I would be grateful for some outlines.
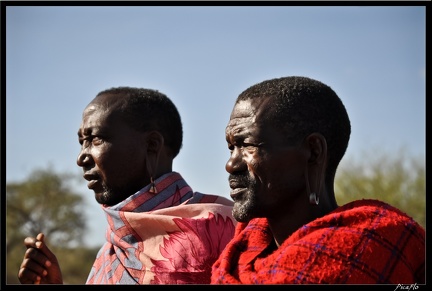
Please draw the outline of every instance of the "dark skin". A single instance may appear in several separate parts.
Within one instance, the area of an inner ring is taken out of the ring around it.
[[[83,176],[88,182],[88,188],[93,190],[97,203],[113,206],[117,204],[149,184],[151,175],[154,179],[172,171],[173,157],[170,150],[165,146],[163,136],[157,131],[142,132],[134,129],[122,119],[113,102],[115,96],[104,94],[95,98],[84,110],[81,125],[78,131],[78,138],[82,148],[77,158],[77,165],[83,169]],[[40,233],[35,237],[26,237],[24,243],[27,249],[17,277],[22,284],[63,284],[60,266],[56,257],[47,246],[44,240],[44,234]]]
[[[327,147],[325,138],[319,133],[310,134],[302,140],[289,144],[279,130],[270,124],[266,123],[264,118],[266,113],[272,110],[269,100],[250,99],[241,101],[234,106],[229,122],[226,128],[226,138],[230,152],[230,157],[226,164],[226,169],[229,174],[229,182],[232,189],[230,194],[234,202],[233,215],[239,222],[246,222],[254,218],[263,217],[267,218],[277,246],[281,245],[291,234],[303,225],[334,210],[337,206],[334,202],[334,193],[327,193],[325,185],[325,169],[327,154]],[[319,205],[310,205],[309,200],[310,191],[319,193]]]

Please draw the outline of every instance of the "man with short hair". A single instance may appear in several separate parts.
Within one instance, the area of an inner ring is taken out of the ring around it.
[[[330,87],[316,80],[304,77],[292,76],[263,81],[247,89],[238,96],[226,128],[226,139],[231,153],[225,168],[229,174],[230,194],[234,201],[233,216],[238,222],[234,238],[226,247],[212,269],[212,284],[425,284],[425,230],[409,216],[388,204],[377,200],[358,200],[339,207],[335,199],[334,184],[336,169],[346,150],[351,132],[350,121],[343,103]]]
[[[176,107],[167,96],[155,90],[126,87],[117,87],[100,92],[85,108],[78,134],[81,149],[76,162],[83,170],[83,176],[88,182],[88,188],[94,191],[96,200],[106,214],[108,225],[105,243],[100,250],[88,277],[86,284],[210,284],[211,267],[224,247],[233,236],[235,221],[232,217],[232,202],[224,197],[194,192],[180,174],[172,170],[173,160],[181,150],[183,134],[181,119]],[[63,279],[57,259],[44,242],[44,236],[41,232],[36,238],[28,237],[24,240],[27,248],[18,276],[22,284],[63,284]]]

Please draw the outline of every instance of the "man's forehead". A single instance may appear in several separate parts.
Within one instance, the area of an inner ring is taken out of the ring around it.
[[[118,107],[123,99],[118,96],[119,95],[113,94],[105,93],[97,96],[88,104],[86,110],[88,107],[88,109],[92,108],[100,110],[113,110]]]
[[[255,114],[255,109],[249,105],[245,104],[240,104],[234,108],[229,121],[226,127],[226,132],[235,135],[240,134],[244,134],[250,131],[250,129],[256,126],[256,120],[257,116]]]
[[[264,117],[271,109],[268,105],[269,105],[269,98],[256,98],[252,99],[241,100],[236,103],[234,107],[230,117],[230,121],[238,122],[252,122],[263,121]]]
[[[253,108],[252,102],[253,103],[251,99],[247,99],[245,100],[241,100],[236,103],[235,104],[234,108],[235,110],[244,111],[252,110]]]
[[[228,123],[228,127],[235,127],[245,125],[243,126],[248,126],[251,124],[255,123],[256,117],[253,115],[244,115],[242,116],[238,115],[234,115],[236,116],[231,116],[231,117]]]
[[[97,110],[99,106],[96,105],[92,103],[91,103],[84,109],[83,114],[84,115],[85,115],[89,113],[91,113]]]
[[[113,114],[115,113],[112,109],[97,103],[92,103],[87,106],[83,112],[82,117],[82,127],[85,128],[95,127],[108,126],[113,123],[118,122],[117,114]]]
[[[83,112],[83,117],[87,115],[95,114],[95,113],[99,115],[109,115],[115,111],[115,107],[113,104],[101,101],[95,98],[92,102],[87,105]]]

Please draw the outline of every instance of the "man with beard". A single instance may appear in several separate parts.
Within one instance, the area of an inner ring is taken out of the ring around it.
[[[181,119],[176,107],[167,96],[155,90],[126,87],[119,87],[100,92],[88,105],[83,112],[81,125],[78,131],[78,138],[81,148],[76,162],[83,170],[83,174],[107,218],[106,241],[98,253],[87,280],[87,284],[210,284],[211,266],[227,243],[233,236],[235,221],[231,216],[232,202],[224,197],[194,192],[179,173],[172,171],[173,160],[181,150],[183,134]],[[63,280],[58,261],[45,242],[43,232],[34,237],[26,237],[25,242],[27,249],[18,274],[20,282],[24,284],[62,284]]]
[[[212,284],[419,284],[425,283],[425,230],[410,217],[401,211],[379,200],[363,199],[339,206],[335,198],[334,183],[336,170],[347,148],[351,131],[350,121],[344,104],[330,87],[318,81],[304,77],[291,76],[264,81],[245,90],[237,98],[226,129],[226,138],[230,152],[230,157],[226,164],[231,190],[231,196],[234,201],[233,216],[238,222],[234,237],[213,266]]]

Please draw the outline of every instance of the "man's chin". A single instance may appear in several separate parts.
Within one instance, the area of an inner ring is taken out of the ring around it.
[[[237,202],[236,204],[235,202],[232,212],[233,217],[239,222],[247,223],[248,222],[251,220],[251,216],[249,215],[248,211],[245,211],[245,209],[241,209],[240,207],[236,207]]]
[[[95,199],[99,204],[104,205],[109,205],[110,203],[109,204],[109,199],[107,199],[107,195],[106,192],[95,192]]]

